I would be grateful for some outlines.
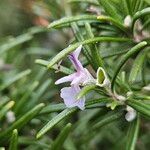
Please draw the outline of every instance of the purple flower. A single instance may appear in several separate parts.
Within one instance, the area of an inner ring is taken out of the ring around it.
[[[69,55],[69,58],[73,65],[76,70],[76,72],[70,75],[64,77],[56,81],[55,84],[60,84],[66,82],[71,82],[71,85],[83,85],[93,82],[91,83],[95,82],[95,80],[86,68],[84,68],[78,58],[82,48],[82,45],[80,45],[73,53]]]
[[[55,84],[60,84],[66,82],[71,82],[71,87],[65,87],[62,89],[61,90],[61,95],[60,93],[61,98],[63,98],[65,105],[70,108],[70,107],[74,107],[76,106],[80,108],[82,111],[85,107],[85,97],[83,97],[80,99],[78,99],[76,98],[79,92],[81,91],[80,86],[80,85],[84,85],[93,82],[95,83],[95,80],[86,68],[84,68],[78,58],[82,48],[82,45],[80,45],[74,52],[69,55],[69,58],[73,65],[76,70],[76,72],[70,75],[64,77],[56,81]]]
[[[85,108],[85,97],[83,97],[80,99],[78,99],[76,98],[81,89],[80,88],[78,85],[73,85],[70,87],[65,87],[62,89],[61,90],[61,95],[60,93],[61,98],[63,98],[65,105],[69,108],[77,106],[78,107],[82,110],[86,109]]]

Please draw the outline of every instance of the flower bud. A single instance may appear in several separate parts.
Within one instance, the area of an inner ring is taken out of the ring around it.
[[[110,82],[105,71],[102,67],[99,67],[97,71],[97,76],[96,85],[100,86],[101,87],[110,86]]]
[[[124,24],[126,27],[130,27],[131,25],[132,19],[131,21],[131,16],[129,15],[127,16],[126,16],[124,20]]]
[[[136,112],[132,107],[128,106],[127,105],[126,111],[127,109],[127,112],[125,116],[125,119],[129,122],[133,121],[136,117]]]

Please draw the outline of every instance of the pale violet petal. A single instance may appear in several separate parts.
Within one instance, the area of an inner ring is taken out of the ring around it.
[[[78,58],[82,48],[82,45],[80,45],[76,50],[69,55],[69,58],[72,63],[77,71],[82,70],[84,69],[81,63]]]
[[[60,84],[66,82],[70,82],[75,78],[75,74],[73,72],[73,74],[63,77],[59,79],[54,83],[56,84]]]
[[[76,73],[75,78],[72,80],[71,85],[77,85],[82,84],[83,81],[82,80],[83,77],[82,74],[78,73]]]
[[[80,87],[78,86],[73,86],[69,87],[66,87],[62,89],[61,90],[61,95],[60,93],[61,98],[63,98],[65,105],[69,108],[75,107],[76,106],[80,108],[81,110],[85,109],[85,100],[84,96],[82,99],[77,100],[76,97],[77,95],[80,91]]]
[[[75,58],[78,58],[82,49],[82,45],[80,45],[73,53],[72,51],[72,56],[73,54]]]

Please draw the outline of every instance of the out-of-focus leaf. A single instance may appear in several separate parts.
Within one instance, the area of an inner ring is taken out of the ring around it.
[[[2,140],[6,140],[5,137],[9,135],[14,129],[18,129],[19,130],[21,128],[33,118],[38,114],[45,105],[42,103],[36,106],[35,107],[25,114],[20,118],[16,121],[10,126],[5,130],[3,131],[1,131],[0,136],[0,143],[4,141]]]
[[[51,147],[51,150],[60,150],[63,146],[63,144],[68,136],[70,132],[71,128],[71,123],[68,123],[62,130],[61,132],[55,140]]]
[[[8,111],[10,109],[14,106],[15,102],[13,101],[8,102],[5,106],[4,104],[3,108],[0,110],[0,121]]]
[[[31,70],[29,69],[26,70],[21,72],[15,76],[13,77],[5,83],[0,87],[0,90],[3,90],[15,82],[24,77],[30,74],[31,72]]]
[[[77,2],[88,3],[94,5],[99,5],[99,3],[95,0],[68,0],[69,3],[73,3]]]
[[[18,140],[18,133],[17,129],[14,129],[12,133],[10,144],[9,146],[9,150],[17,150]]]
[[[31,103],[28,103],[27,107],[28,109],[32,108],[35,104],[37,104],[39,99],[44,93],[50,85],[52,82],[52,80],[51,79],[47,79],[35,92],[33,95],[32,99],[33,100],[29,102]]]
[[[3,97],[3,99],[1,99],[0,104],[0,111],[4,105],[9,101],[9,98],[7,97]]]
[[[23,43],[32,39],[32,35],[28,34],[25,34],[21,35],[17,37],[10,40],[4,44],[0,46],[0,55],[5,52],[6,52],[12,48]]]
[[[21,109],[22,109],[23,106],[26,101],[34,90],[38,85],[39,83],[36,81],[32,84],[31,85],[29,88],[29,89],[23,96],[19,101],[19,102],[16,103],[15,108],[16,109],[14,109],[16,114],[19,114]]]
[[[136,119],[130,123],[127,135],[126,142],[127,142],[126,145],[126,150],[135,150],[135,147],[137,140],[139,129],[139,123],[140,125],[139,120],[140,120],[139,115],[138,115]]]

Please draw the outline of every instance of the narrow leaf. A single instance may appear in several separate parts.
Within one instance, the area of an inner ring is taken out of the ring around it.
[[[134,28],[134,25],[137,19],[141,18],[146,15],[150,14],[150,7],[146,8],[140,11],[136,12],[137,13],[133,16],[132,27],[132,32]]]
[[[32,36],[29,34],[25,34],[21,35],[17,37],[10,40],[4,44],[0,46],[0,55],[5,52],[6,52],[12,48],[23,43],[32,39]]]
[[[150,117],[150,109],[149,105],[148,105],[142,101],[138,100],[137,100],[130,99],[126,101],[128,105],[132,107],[136,110],[142,114],[147,116]]]
[[[65,74],[69,74],[73,73],[73,70],[70,69],[61,65],[58,67],[58,65],[53,65],[52,68],[53,69],[57,71],[61,72]],[[35,62],[36,63],[45,67],[47,67],[47,66],[49,63],[49,61],[44,60],[40,59],[36,59]]]
[[[131,56],[139,51],[147,45],[147,42],[144,41],[140,43],[135,46],[130,50],[122,57],[115,70],[114,73],[113,78],[112,76],[111,88],[113,91],[115,81],[117,76],[120,71],[122,67],[125,63]]]
[[[14,106],[15,102],[13,101],[8,102],[4,107],[3,105],[3,107],[0,111],[0,120],[3,118],[8,111],[9,110]]]
[[[62,103],[58,103],[60,104],[51,104],[43,108],[41,112],[40,111],[39,115],[48,114],[54,112],[62,111],[62,110],[66,109],[66,106]]]
[[[62,130],[61,132],[56,139],[52,145],[51,150],[58,150],[62,149],[63,144],[68,136],[70,132],[71,128],[71,123],[68,123]]]
[[[37,133],[36,138],[40,138],[42,136],[47,132],[50,130],[57,124],[62,120],[66,118],[77,110],[76,108],[69,108],[71,109],[66,109],[64,110],[51,120]]]
[[[42,136],[47,132],[52,129],[55,125],[59,123],[59,122],[67,117],[78,110],[75,106],[74,108],[68,108],[64,110],[51,120],[37,133],[36,138],[40,138]],[[98,99],[87,101],[86,104],[86,108],[88,108],[93,105],[96,104],[102,105],[102,106],[106,105],[107,102],[110,102],[110,99],[106,98],[100,98],[102,99]],[[48,111],[47,109],[46,111]]]
[[[26,91],[24,95],[22,97],[16,104],[14,110],[16,114],[18,114],[22,111],[20,111],[25,103],[26,101],[35,89],[38,85],[39,83],[40,82],[36,81],[32,84],[31,85],[28,89],[28,91]]]
[[[101,21],[109,22],[116,26],[117,27],[121,30],[125,32],[126,34],[127,30],[124,25],[119,22],[115,19],[111,17],[107,16],[100,15],[102,16],[98,16],[97,19]]]
[[[18,133],[17,129],[14,129],[12,135],[9,147],[9,150],[17,150],[18,140]]]
[[[77,96],[77,99],[79,99],[83,97],[85,95],[90,91],[95,89],[96,87],[96,85],[88,85],[82,88],[82,89]]]
[[[103,116],[98,119],[101,120],[95,123],[94,124],[92,128],[92,130],[95,130],[107,124],[112,123],[112,122],[117,120],[122,117],[123,113],[122,111],[112,111]]]
[[[26,70],[21,72],[14,77],[9,80],[0,87],[0,90],[3,90],[8,87],[15,82],[24,77],[30,74],[31,72],[31,70],[29,69]]]
[[[138,135],[139,129],[139,123],[140,125],[139,121],[140,117],[139,119],[139,114],[137,118],[138,119],[136,119],[130,123],[129,129],[127,135],[127,139],[126,150],[135,150],[135,147]]]
[[[84,41],[73,44],[63,50],[59,53],[51,60],[47,66],[49,68],[53,67],[52,66],[60,61],[70,53],[75,50],[75,49],[81,45],[83,45],[99,42],[124,42],[131,41],[131,40],[127,38],[123,38],[109,37],[93,37],[95,38],[84,40]]]
[[[1,142],[4,138],[5,137],[11,133],[14,129],[18,129],[18,130],[24,126],[26,124],[33,118],[38,114],[45,105],[42,103],[36,106],[28,112],[25,114],[10,126],[5,130],[3,131],[1,131],[0,136],[0,144]]]
[[[129,81],[132,85],[133,81],[134,83],[136,79],[138,74],[142,69],[142,65],[143,65],[146,53],[142,51],[142,52],[139,53],[135,60],[130,73],[129,77]]]
[[[47,27],[50,28],[54,28],[59,27],[68,23],[70,23],[78,21],[94,21],[98,22],[97,17],[96,15],[78,15],[80,16],[75,16],[60,18],[62,19],[53,22]]]
[[[116,10],[114,6],[113,8],[113,6],[110,2],[110,0],[98,0],[98,1],[100,4],[104,9],[107,14],[111,16],[115,19],[120,21],[121,23],[121,17]]]

